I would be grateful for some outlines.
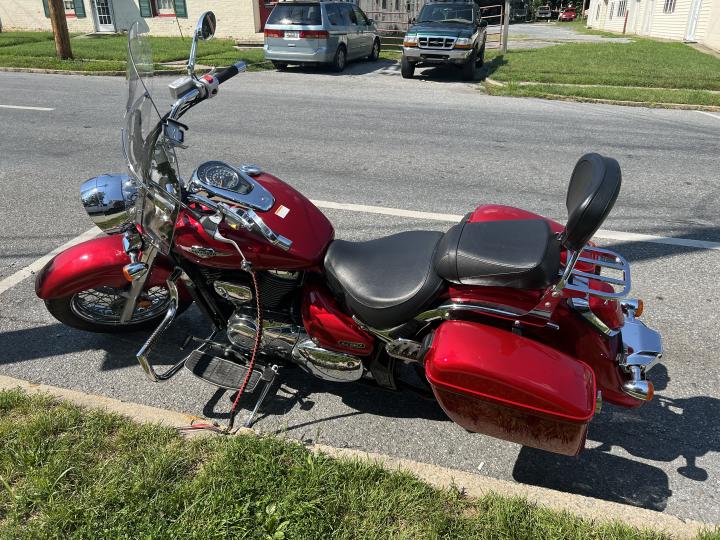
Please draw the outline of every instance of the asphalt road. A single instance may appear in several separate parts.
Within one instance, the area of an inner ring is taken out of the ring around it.
[[[438,70],[414,82],[386,74],[369,64],[358,64],[346,76],[303,70],[246,74],[223,86],[219,97],[187,115],[189,148],[181,158],[185,175],[203,158],[257,163],[315,199],[461,215],[481,203],[512,204],[561,219],[565,217],[564,198],[570,173],[577,158],[588,150],[603,152],[619,159],[625,176],[622,194],[604,229],[720,242],[718,166],[720,117],[702,113],[490,97]],[[720,396],[717,269],[720,253],[686,246],[604,241],[633,262],[634,293],[646,300],[647,322],[663,332],[666,347],[665,364],[651,371],[659,397],[644,408],[630,412],[607,406],[591,425],[587,450],[579,458],[564,458],[469,433],[450,423],[433,403],[368,387],[327,384],[292,370],[256,427],[300,439],[371,450],[659,510],[707,522],[720,523]],[[0,108],[0,216],[0,281],[91,226],[78,200],[79,182],[98,173],[124,170],[119,144],[124,79],[0,73],[1,105],[48,107],[51,111]],[[2,374],[222,419],[229,406],[228,398],[186,373],[161,386],[146,382],[132,356],[146,335],[115,337],[80,333],[55,323],[34,295],[31,280],[25,280],[0,296],[0,370]],[[410,228],[446,229],[450,224],[335,210],[328,213],[340,238],[364,239]],[[204,323],[195,309],[183,315],[165,341],[166,362],[179,355],[171,340],[181,340],[189,329],[201,334]]]

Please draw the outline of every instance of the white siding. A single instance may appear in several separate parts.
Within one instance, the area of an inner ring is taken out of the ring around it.
[[[651,37],[679,40],[684,39],[692,0],[675,0],[675,10],[671,13],[664,13],[665,0],[656,0],[650,32]],[[667,0],[669,3],[673,0]]]
[[[713,0],[712,6],[708,6],[708,12],[710,13],[704,34],[701,39],[701,43],[720,52],[720,0]]]

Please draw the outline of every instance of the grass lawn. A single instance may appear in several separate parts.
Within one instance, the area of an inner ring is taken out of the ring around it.
[[[71,41],[74,60],[59,61],[55,57],[55,47],[52,32],[9,32],[0,34],[0,67],[26,67],[78,71],[124,71],[126,66],[127,50],[127,37],[120,35],[89,37],[74,36]],[[207,42],[201,42],[198,48],[198,63],[221,67],[230,65],[242,59],[249,64],[256,64],[264,61],[262,49],[237,50],[233,48],[234,40],[215,39]],[[177,37],[150,37],[155,63],[169,62],[188,59],[191,40]],[[250,65],[250,69],[258,69],[259,66]]]
[[[604,539],[659,539],[665,536],[620,525],[592,523],[568,514],[542,509],[523,500],[489,495],[479,499],[468,499],[456,490],[439,491],[405,473],[389,472],[368,462],[333,459],[312,454],[299,444],[272,438],[246,436],[181,438],[174,429],[137,424],[123,418],[16,391],[0,391],[0,538],[31,538],[158,538],[329,539],[466,539],[481,538]]]
[[[577,43],[558,45],[539,49],[517,50],[508,52],[491,77],[500,81],[531,81],[549,83],[592,84],[614,86],[630,86],[706,90],[720,90],[720,59],[696,50],[683,43],[658,42],[646,39],[638,39],[630,43]]]

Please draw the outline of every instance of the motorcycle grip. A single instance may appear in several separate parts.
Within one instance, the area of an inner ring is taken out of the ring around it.
[[[216,74],[215,76],[219,84],[221,84],[233,77],[239,73],[245,71],[247,66],[244,61],[240,61],[235,64]]]

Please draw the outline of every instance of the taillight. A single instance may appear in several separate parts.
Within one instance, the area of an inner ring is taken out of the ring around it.
[[[300,32],[299,37],[306,39],[329,39],[329,32],[321,30],[304,30]]]
[[[270,30],[266,29],[264,32],[264,36],[266,37],[279,38],[283,38],[284,36],[284,31],[282,30]]]

